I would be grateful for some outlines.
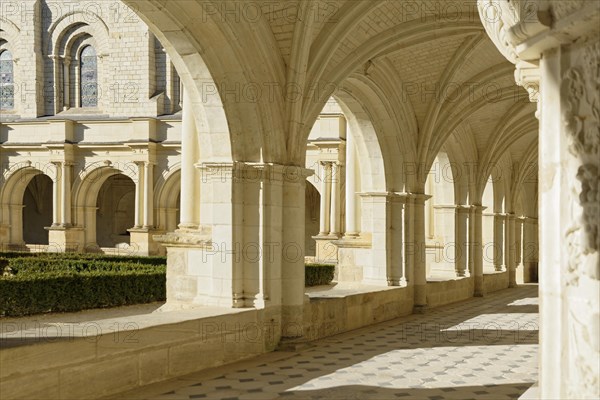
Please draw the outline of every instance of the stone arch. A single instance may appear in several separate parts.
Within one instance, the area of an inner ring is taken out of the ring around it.
[[[114,175],[121,174],[127,176],[137,185],[139,180],[137,168],[134,164],[113,164],[109,162],[95,163],[88,166],[77,176],[74,184],[73,197],[72,203],[75,211],[73,221],[75,226],[83,229],[83,236],[86,249],[91,249],[96,248],[96,215],[98,195],[103,185],[107,179]]]
[[[131,178],[120,173],[116,173],[107,177],[99,188],[96,203],[97,210],[96,219],[96,242],[100,248],[111,248],[123,245],[129,246],[131,242],[130,236],[128,230],[134,227],[135,223],[135,196],[136,184]]]
[[[380,139],[381,132],[377,131],[372,119],[367,110],[355,96],[348,90],[342,89],[333,96],[339,104],[348,122],[349,128],[355,135],[357,152],[360,163],[360,169],[362,186],[361,190],[371,192],[384,192],[388,190],[392,166],[390,165],[389,158],[384,156]]]
[[[0,27],[1,25],[0,34],[0,41],[6,41],[11,47],[11,51],[15,57],[20,56],[18,52],[21,48],[20,43],[20,31],[19,27],[10,20],[0,15]]]
[[[452,172],[454,181],[455,205],[462,205],[473,204],[473,199],[475,197],[475,187],[474,183],[477,171],[474,167],[477,165],[478,153],[477,146],[473,138],[473,135],[467,123],[457,128],[449,139],[445,142],[444,147],[448,155],[449,161],[452,165]]]
[[[181,165],[177,164],[161,174],[156,186],[154,197],[154,202],[157,214],[156,225],[160,231],[171,232],[175,230],[180,222],[179,217],[180,202],[181,184]]]
[[[402,29],[390,29],[379,34],[362,44],[340,61],[334,59],[334,54],[343,41],[339,40],[340,36],[336,36],[336,40],[332,41],[326,37],[316,39],[327,44],[313,57],[309,60],[308,75],[313,81],[330,82],[332,87],[341,83],[354,71],[369,61],[374,54],[379,56],[395,51],[412,43],[436,40],[442,35],[446,37],[469,35],[481,32],[481,26],[467,19],[460,21],[455,21],[441,25],[436,23],[413,21],[402,24]],[[303,114],[307,120],[312,120],[318,112],[319,102],[324,102],[329,93],[322,90],[320,94],[314,92],[319,88],[307,88],[307,99],[303,105]],[[352,28],[351,21],[346,21],[347,25],[341,29],[346,30],[345,36]],[[334,61],[339,61],[334,65],[342,67],[333,68]],[[315,95],[318,99],[318,102],[313,101]]]
[[[80,55],[82,50],[88,46],[92,46],[96,53],[97,88],[108,88],[110,83],[109,74],[101,60],[110,55],[109,30],[104,21],[96,14],[77,11],[66,14],[53,23],[49,29],[49,33],[44,44],[44,50],[50,56],[48,68],[53,70],[55,83],[54,88],[54,113],[61,112],[63,108],[81,107],[81,96]],[[97,108],[103,108],[108,100],[108,96],[101,96],[99,92]]]
[[[203,150],[201,157],[202,161],[219,162],[241,161],[248,162],[286,162],[285,113],[285,101],[283,91],[278,89],[267,95],[267,90],[256,82],[269,82],[281,88],[285,86],[285,63],[272,49],[277,47],[266,20],[232,22],[220,15],[208,13],[201,2],[174,2],[126,0],[125,4],[133,9],[149,27],[165,48],[172,60],[190,97],[198,130],[204,134],[200,136],[200,146]],[[201,24],[191,22],[199,16],[203,19]],[[197,38],[203,38],[201,44]],[[258,35],[262,40],[255,40]]]
[[[0,220],[2,224],[10,226],[8,237],[6,238],[7,244],[16,245],[25,245],[23,233],[23,203],[25,192],[29,184],[36,175],[45,175],[55,183],[57,178],[57,173],[54,167],[50,167],[42,169],[33,166],[29,163],[22,163],[15,165],[4,174],[2,185],[0,185]]]
[[[98,43],[99,48],[102,52],[108,54],[109,50],[109,28],[100,16],[94,13],[85,13],[81,11],[66,12],[52,24],[48,30],[44,47],[47,55],[65,56],[66,44],[72,37],[86,34],[95,37]],[[91,21],[89,15],[95,16]]]
[[[22,213],[23,241],[28,245],[49,245],[49,234],[46,228],[53,226],[53,202],[52,198],[53,188],[53,182],[47,175],[41,174],[37,174],[31,179],[26,187],[22,202],[24,208]]]

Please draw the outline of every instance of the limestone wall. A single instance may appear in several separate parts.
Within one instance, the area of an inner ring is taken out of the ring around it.
[[[358,292],[344,296],[321,298],[316,297],[306,301],[304,309],[305,337],[309,340],[314,340],[400,317],[412,313],[413,303],[413,288],[403,288],[389,288],[371,292]]]
[[[473,280],[468,278],[463,278],[461,279],[456,279],[432,282],[427,282],[427,303],[429,307],[436,307],[467,299],[473,297]]]
[[[3,111],[3,116],[13,118],[32,118],[51,115],[88,113],[115,116],[155,116],[165,113],[173,113],[180,109],[179,78],[172,68],[172,64],[145,23],[131,9],[121,2],[67,2],[60,0],[26,0],[7,4],[2,13],[6,41],[1,47],[12,51],[14,60],[15,96],[14,109]],[[80,61],[81,50],[87,46],[93,46],[97,56],[97,79],[98,107],[81,108]]]
[[[149,326],[149,320],[158,321],[161,317],[160,313],[113,319],[110,326],[99,321],[82,323],[60,324],[56,326],[30,330],[28,336],[30,344],[14,346],[24,335],[23,331],[14,331],[4,337],[7,347],[0,352],[0,391],[3,399],[86,399],[99,398],[145,385],[258,355],[273,350],[279,339],[276,330],[270,328],[271,320],[264,311],[246,310],[246,311],[196,319],[188,312],[165,315],[159,325]],[[3,332],[10,332],[15,323],[3,322]],[[217,314],[214,310],[203,311],[204,315]],[[56,338],[57,332],[61,332],[62,338]]]
[[[484,285],[485,293],[491,293],[500,290],[505,289],[509,287],[509,278],[507,272],[498,272],[496,273],[488,273],[484,274]]]

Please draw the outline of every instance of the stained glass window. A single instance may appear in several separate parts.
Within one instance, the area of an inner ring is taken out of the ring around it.
[[[14,86],[13,63],[13,58],[11,53],[7,50],[0,53],[0,109],[7,110],[14,108]]]
[[[80,82],[81,104],[82,107],[97,107],[98,103],[98,85],[97,62],[96,52],[92,46],[87,46],[81,51],[80,62],[80,74],[81,78]]]

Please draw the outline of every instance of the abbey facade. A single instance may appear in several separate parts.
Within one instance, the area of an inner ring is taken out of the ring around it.
[[[183,86],[174,66],[162,45],[133,11],[121,2],[91,3],[84,8],[62,2],[34,2],[12,3],[4,8],[0,35],[1,85],[0,142],[2,171],[0,193],[0,247],[4,250],[101,252],[113,254],[165,254],[165,249],[153,240],[153,236],[176,230],[180,222],[181,152]],[[310,162],[318,167],[321,161],[337,162],[345,133],[345,120],[339,107],[334,105],[322,115],[324,123],[317,127],[309,143]],[[306,193],[312,202],[307,221],[318,232],[319,198],[317,189]],[[314,252],[315,244],[309,234],[306,246]]]

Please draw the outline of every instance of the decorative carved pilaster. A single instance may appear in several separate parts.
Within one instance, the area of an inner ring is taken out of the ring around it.
[[[600,154],[599,150],[600,136],[600,93],[599,89],[600,75],[600,43],[596,41],[586,46],[581,52],[579,62],[564,73],[561,94],[564,126],[569,142],[569,152],[577,169],[576,180],[570,180],[570,189],[579,201],[581,212],[574,208],[572,217],[573,225],[566,233],[572,256],[568,271],[573,274],[570,279],[570,284],[577,285],[580,276],[579,269],[584,268],[583,273],[596,280],[600,279],[600,265],[597,254],[600,248],[600,238],[598,232],[598,225],[600,201],[599,191],[600,183]],[[595,260],[588,260],[585,267],[581,265],[580,255],[590,255],[595,253]]]

